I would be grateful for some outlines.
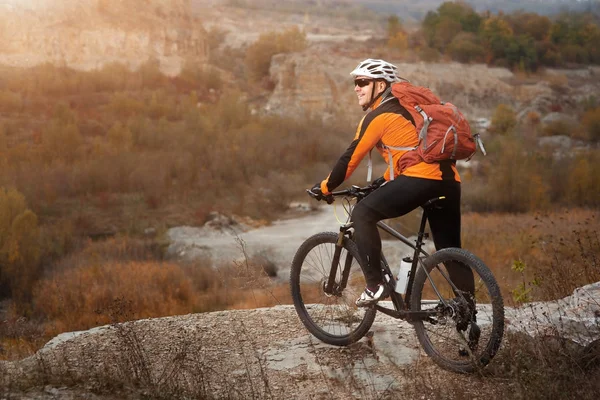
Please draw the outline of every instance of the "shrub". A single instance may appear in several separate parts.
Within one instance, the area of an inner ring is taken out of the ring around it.
[[[115,302],[127,303],[130,314],[128,319],[136,319],[168,315],[191,313],[198,301],[192,282],[178,265],[170,263],[148,262],[123,262],[103,263],[93,262],[87,265],[61,271],[39,282],[34,294],[34,310],[38,315],[45,316],[52,324],[50,329],[59,332],[71,330],[86,329],[90,327],[114,322],[114,308]]]
[[[0,123],[0,157],[6,155],[4,154],[8,149],[8,142],[7,138],[6,131],[7,130],[4,124]]]
[[[436,49],[432,47],[426,46],[420,50],[419,55],[420,59],[426,62],[438,62],[441,58],[441,53]]]
[[[595,142],[600,142],[600,107],[599,107],[588,110],[583,117],[583,126],[586,132],[589,139]]]
[[[562,58],[566,62],[580,64],[587,64],[589,61],[589,54],[587,50],[582,46],[574,44],[569,44],[560,46],[560,50]]]
[[[135,73],[140,81],[140,87],[148,89],[156,89],[164,86],[167,79],[160,69],[160,62],[156,59],[150,59],[139,66]]]
[[[493,398],[546,399],[566,400],[575,398],[584,399],[595,399],[600,389],[600,382],[598,378],[598,369],[589,360],[598,359],[597,350],[595,354],[591,352],[587,357],[584,347],[569,339],[553,335],[540,335],[533,337],[523,332],[507,332],[504,342],[503,349],[492,363],[491,370],[495,371],[494,375],[501,376],[503,380],[510,382],[510,385],[500,385]]]
[[[591,111],[599,107],[600,107],[600,105],[597,98],[593,95],[589,95],[583,99],[579,102],[579,106],[586,112]]]
[[[542,132],[544,136],[554,136],[559,135],[576,136],[576,126],[572,123],[567,122],[569,121],[563,120],[554,120],[544,125]]]
[[[169,100],[167,95],[162,91],[156,91],[158,92],[153,92],[149,100],[147,109],[146,113],[150,118],[155,119],[167,118],[171,119],[175,119],[174,110],[173,104]]]
[[[45,153],[45,157],[47,161],[51,162],[56,160],[65,162],[69,164],[73,163],[78,157],[79,149],[83,142],[78,127],[73,123],[67,122],[63,122],[59,119],[54,121],[44,133],[43,138],[43,144]]]
[[[549,74],[546,79],[551,89],[555,91],[560,94],[563,94],[569,91],[569,82],[567,76],[563,74]]]
[[[15,189],[8,189],[0,188],[0,288],[3,286],[7,287],[14,298],[21,301],[21,306],[25,307],[34,283],[39,277],[39,260],[40,254],[38,220],[37,216],[27,208],[24,196]]]
[[[512,133],[517,124],[517,119],[515,111],[509,105],[503,104],[497,105],[497,107],[492,117],[491,124],[491,130],[495,133],[503,135],[507,134]]]
[[[124,64],[116,63],[110,63],[103,65],[100,69],[88,72],[86,77],[84,86],[88,88],[88,91],[99,92],[112,92],[125,90],[127,86],[132,84],[132,77],[133,73]]]
[[[298,29],[296,26],[282,33],[271,32],[261,35],[257,41],[250,45],[246,52],[245,64],[248,71],[249,77],[255,81],[259,81],[268,75],[272,56],[279,53],[295,52],[304,50],[306,46],[306,34]]]
[[[600,168],[597,163],[598,160],[583,158],[585,157],[578,157],[569,169],[569,178],[567,182],[567,187],[566,196],[570,204],[585,206],[598,206],[600,197]]]
[[[23,106],[23,102],[22,97],[19,93],[15,93],[11,91],[3,90],[0,93],[0,108],[5,112],[11,113],[16,112],[20,112]]]
[[[124,152],[130,150],[132,146],[133,142],[132,134],[130,130],[125,126],[123,126],[120,122],[116,122],[111,128],[108,132],[107,137],[108,137],[108,141],[112,147],[114,149],[118,152]]]
[[[198,65],[198,62],[186,62],[181,72],[176,78],[176,82],[186,90],[194,90],[199,93],[203,93],[211,89],[220,90],[223,86],[223,82],[220,74],[218,70],[214,68]]]
[[[402,32],[399,32],[392,36],[388,39],[387,46],[394,49],[402,51],[406,50],[408,47],[408,38],[406,34]]]
[[[141,114],[145,111],[145,107],[143,102],[133,98],[124,93],[117,93],[110,97],[110,103],[108,104],[108,108],[116,118],[125,119],[131,117]]]
[[[551,181],[553,177],[553,160],[550,153],[545,152],[541,149],[532,155],[527,155],[521,139],[513,136],[501,137],[489,144],[488,148],[489,152],[486,158],[481,160],[482,164],[479,168],[479,176],[475,176],[471,184],[465,187],[465,202],[473,211],[486,212],[492,211],[509,212],[526,212],[531,210],[548,208],[551,202],[550,192],[561,186]],[[563,186],[560,190],[564,190]]]

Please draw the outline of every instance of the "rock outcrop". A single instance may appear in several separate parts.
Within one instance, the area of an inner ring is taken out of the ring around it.
[[[95,69],[112,62],[119,62],[134,68],[151,59],[159,60],[162,71],[171,75],[177,74],[186,60],[205,62],[208,58],[206,34],[199,21],[193,19],[188,0],[82,0],[75,2],[66,2],[59,0],[32,0],[25,2],[11,0],[0,3],[0,63],[22,67],[29,67],[46,62],[86,70]]]
[[[343,56],[328,57],[326,45],[316,45],[301,53],[281,54],[274,56],[271,63],[270,76],[275,88],[265,108],[266,112],[287,115],[355,115],[360,114],[349,73],[360,60]],[[505,81],[513,76],[512,72],[504,68],[493,68],[482,65],[465,65],[457,63],[430,64],[418,63],[403,63],[392,60],[399,68],[401,76],[416,84],[429,87],[446,101],[450,100],[474,118],[489,115],[489,110],[494,108],[500,103],[513,103],[516,89]],[[519,92],[525,92],[526,88],[520,87]]]
[[[506,314],[509,321],[508,330],[524,332],[531,336],[540,336],[557,335],[563,338],[568,339],[581,345],[587,345],[600,339],[600,281],[576,289],[570,296],[554,301],[529,303],[518,309],[511,310]]]
[[[15,362],[0,361],[0,398],[17,398],[23,392],[31,393],[43,383],[51,383],[44,391],[58,392],[51,395],[26,398],[52,399],[65,395],[68,386],[79,386],[79,398],[88,398],[88,392],[105,391],[111,384],[114,388],[140,385],[169,398],[245,398],[330,399],[395,398],[402,392],[405,398],[434,398],[409,392],[415,386],[408,381],[416,369],[424,371],[433,363],[423,353],[410,324],[379,313],[370,333],[358,342],[347,347],[337,347],[321,343],[305,330],[292,305],[281,305],[269,308],[225,311],[140,320],[94,328],[87,331],[64,333],[55,338],[31,357]],[[599,326],[598,322],[600,282],[579,288],[569,297],[553,302],[528,304],[518,309],[506,308],[506,331],[534,336],[555,335],[573,340],[577,346],[588,344],[581,354],[589,354],[591,362],[597,363]],[[434,365],[432,375],[424,375],[429,383],[432,376],[439,377],[441,385],[448,379],[459,379],[458,375],[443,371]],[[470,379],[467,385],[477,385],[481,379]],[[141,398],[137,396],[115,395],[119,398]],[[499,380],[491,380],[490,385],[497,385]]]

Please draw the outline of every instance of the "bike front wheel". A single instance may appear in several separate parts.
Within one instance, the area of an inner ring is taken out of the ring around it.
[[[415,321],[414,326],[418,339],[426,353],[439,365],[448,370],[465,373],[473,372],[487,365],[499,349],[504,329],[504,309],[503,300],[497,282],[488,267],[477,257],[464,249],[448,248],[439,251],[424,259],[417,269],[411,295],[411,310],[416,311],[428,310],[432,313],[428,319]],[[474,292],[460,290],[450,278],[448,266],[455,270],[472,271],[474,278]]]
[[[296,311],[307,330],[317,338],[327,344],[343,346],[356,342],[368,332],[373,323],[376,313],[375,308],[358,308],[355,303],[365,287],[366,283],[355,243],[347,237],[343,238],[342,247],[336,252],[338,234],[331,232],[323,232],[308,238],[298,249],[292,263],[290,278],[291,293]],[[336,270],[332,275],[332,268]]]

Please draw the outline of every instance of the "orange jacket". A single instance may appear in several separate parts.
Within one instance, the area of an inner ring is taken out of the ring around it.
[[[321,189],[324,194],[328,194],[350,177],[363,159],[373,148],[377,149],[389,166],[383,175],[386,180],[390,179],[389,158],[391,154],[395,177],[399,175],[397,163],[406,150],[385,149],[385,146],[396,147],[415,147],[418,143],[418,138],[412,117],[407,110],[402,107],[397,99],[388,97],[384,101],[378,100],[371,111],[364,116],[358,126],[355,138],[336,163],[328,177],[321,182]],[[453,161],[445,161],[443,162],[430,164],[422,162],[406,169],[401,175],[421,178],[438,180],[447,179],[461,181]]]

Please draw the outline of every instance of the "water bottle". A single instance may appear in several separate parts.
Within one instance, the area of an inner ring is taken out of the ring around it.
[[[401,261],[400,268],[396,285],[395,291],[401,294],[405,294],[408,281],[412,265],[412,259],[409,257],[404,257]]]

